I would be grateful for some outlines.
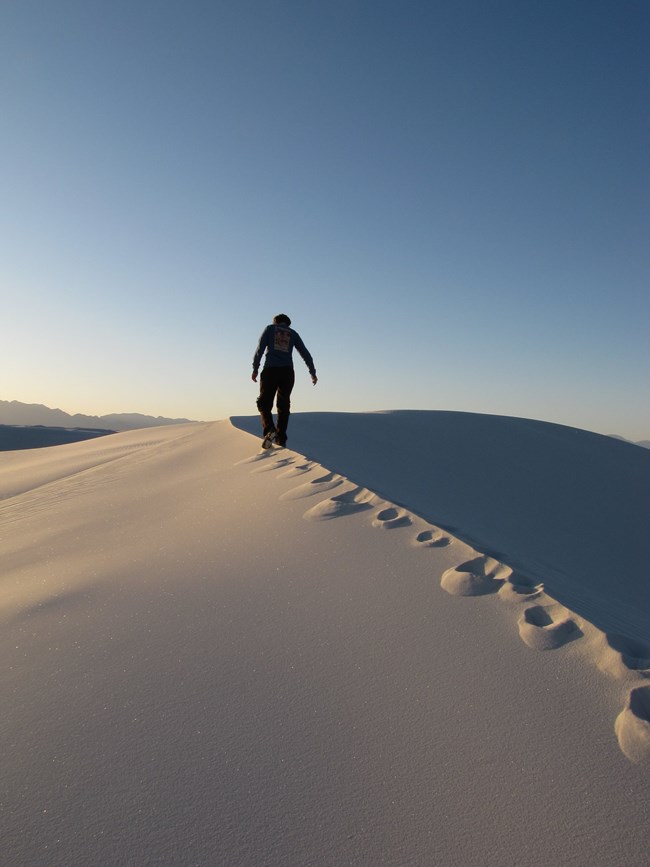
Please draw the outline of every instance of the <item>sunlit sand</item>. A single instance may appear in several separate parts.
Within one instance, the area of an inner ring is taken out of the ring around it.
[[[291,419],[289,449],[261,451],[256,417],[134,431],[58,447],[0,453],[0,528],[2,551],[2,852],[7,865],[443,865],[640,864],[647,859],[650,792],[650,590],[646,557],[650,494],[650,451],[605,437],[542,422],[458,413],[399,412],[371,414],[296,414]]]

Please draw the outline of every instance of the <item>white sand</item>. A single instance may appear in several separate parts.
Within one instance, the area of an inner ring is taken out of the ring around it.
[[[1,859],[6,865],[647,865],[650,848],[650,595],[646,554],[650,511],[650,453],[636,446],[559,426],[468,414],[415,412],[370,415],[298,414],[291,419],[291,450],[264,453],[244,428],[257,429],[257,418],[136,431],[64,447],[0,454],[0,536],[2,551]]]

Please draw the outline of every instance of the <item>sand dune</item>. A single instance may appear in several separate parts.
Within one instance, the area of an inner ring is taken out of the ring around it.
[[[296,414],[291,423],[291,449],[260,452],[256,418],[146,430],[37,451],[0,454],[0,538],[2,546],[2,832],[4,864],[397,865],[639,865],[647,863],[650,750],[650,605],[644,549],[649,511],[650,455],[635,446],[555,425],[465,414],[464,413]]]
[[[643,571],[650,513],[650,454],[634,445],[570,427],[514,418],[451,412],[404,411],[388,413],[356,414],[316,413],[297,414],[292,421],[291,446],[324,464],[453,532],[544,584],[550,593],[607,631],[622,632],[642,640],[650,639],[650,582]],[[233,419],[241,428],[258,433],[258,418]]]

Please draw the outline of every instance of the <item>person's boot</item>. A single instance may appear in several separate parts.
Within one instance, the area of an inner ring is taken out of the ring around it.
[[[265,434],[262,443],[262,449],[270,449],[272,445],[277,436],[277,433],[275,429],[269,429]]]

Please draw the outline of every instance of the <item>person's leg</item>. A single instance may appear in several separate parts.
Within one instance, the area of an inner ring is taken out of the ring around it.
[[[276,442],[282,446],[286,443],[288,425],[290,413],[290,398],[295,379],[294,369],[291,366],[286,368],[280,368],[281,373],[278,378],[277,403],[277,431]]]
[[[272,368],[266,368],[261,372],[260,379],[260,392],[257,401],[257,407],[260,413],[263,431],[264,436],[275,429],[272,412],[273,405],[278,387],[276,369]]]

